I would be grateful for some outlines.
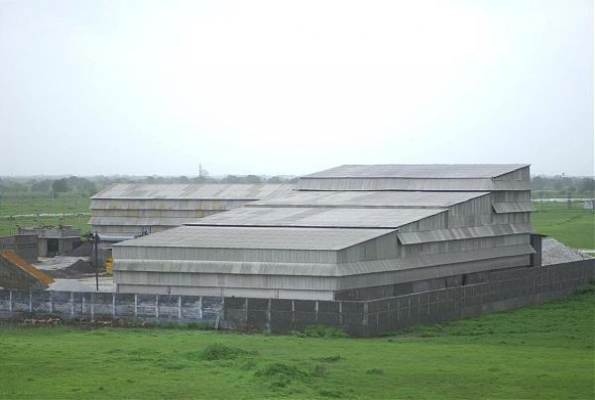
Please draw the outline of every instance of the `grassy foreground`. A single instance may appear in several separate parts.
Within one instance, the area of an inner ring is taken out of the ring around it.
[[[5,326],[0,328],[0,398],[113,398],[164,398],[253,399],[286,397],[291,398],[351,398],[374,399],[415,398],[481,398],[586,399],[594,397],[594,336],[595,292],[591,291],[562,301],[455,322],[411,329],[389,337],[370,339],[326,339],[161,329],[150,330],[106,328],[87,330],[69,327],[35,328]]]
[[[595,249],[595,214],[590,210],[583,209],[582,203],[574,202],[571,209],[568,208],[566,203],[544,202],[545,203],[533,202],[537,211],[531,215],[531,221],[534,228],[535,232],[547,235],[554,238],[570,247],[580,249]]]

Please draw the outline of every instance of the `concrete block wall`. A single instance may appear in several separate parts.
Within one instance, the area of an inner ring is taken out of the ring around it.
[[[308,326],[321,325],[343,329],[352,336],[373,336],[400,328],[439,322],[505,310],[565,297],[582,289],[595,280],[595,259],[541,267],[526,267],[497,270],[395,285],[389,289],[390,293],[403,293],[399,295],[372,300],[318,301],[269,299],[224,298],[224,316],[225,326],[230,329],[265,330],[275,333],[285,333],[295,330],[302,330]],[[383,288],[369,288],[376,297]],[[364,296],[370,294],[358,293]]]
[[[366,302],[367,306],[366,321],[364,328],[364,336],[371,336],[400,328],[480,315],[539,303],[568,296],[579,291],[595,281],[595,260],[585,260],[576,262],[539,267],[506,269],[466,275],[461,277],[461,285]]]
[[[595,259],[540,267],[526,267],[497,270],[405,284],[397,288],[405,294],[372,300],[346,301],[329,301],[210,297],[105,293],[49,292],[25,292],[0,290],[0,317],[35,314],[39,315],[50,314],[64,318],[107,319],[128,319],[170,322],[207,322],[220,328],[253,331],[268,331],[282,334],[316,325],[343,329],[353,337],[373,336],[400,328],[486,314],[565,297],[586,287],[595,280]]]
[[[28,262],[33,263],[37,261],[39,255],[38,248],[38,239],[37,235],[14,235],[12,236],[0,237],[0,250],[11,250]]]

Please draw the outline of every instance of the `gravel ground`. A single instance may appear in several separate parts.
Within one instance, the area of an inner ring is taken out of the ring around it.
[[[552,238],[547,238],[543,240],[542,247],[542,265],[547,265],[575,261],[579,261],[588,258],[588,257],[573,249],[563,244]]]

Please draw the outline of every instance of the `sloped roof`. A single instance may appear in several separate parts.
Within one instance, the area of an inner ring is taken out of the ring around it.
[[[515,224],[506,224],[492,225],[474,226],[458,228],[442,229],[411,232],[399,232],[398,237],[401,243],[405,245],[444,241],[468,239],[518,234],[526,234],[534,232],[530,223],[517,223]]]
[[[288,227],[321,227],[344,228],[385,228],[390,229],[400,227],[446,211],[446,209],[411,208],[405,209],[389,209],[367,208],[360,209],[338,208],[271,208],[255,207],[251,208],[245,207],[199,219],[185,225],[222,226],[255,226]]]
[[[391,191],[377,192],[353,191],[336,192],[328,191],[295,191],[285,196],[255,202],[245,205],[249,207],[322,207],[329,208],[333,207],[348,208],[442,208],[447,207],[489,194],[489,192],[453,192],[427,191],[389,192]]]
[[[322,228],[283,228],[253,227],[221,227],[199,226],[182,226],[142,237],[115,244],[114,247],[160,247],[185,248],[255,249],[302,250],[340,250],[394,231],[389,229],[344,229]]]
[[[273,196],[277,196],[285,194],[292,190],[295,185],[289,184],[116,184],[98,193],[91,198],[92,200],[107,199],[151,200],[156,199],[184,200],[189,199],[212,200],[259,200]]]
[[[301,179],[316,178],[414,178],[436,179],[461,178],[465,179],[482,178],[493,178],[530,166],[527,164],[420,164],[416,165],[400,164],[385,164],[381,165],[344,165],[308,175]]]

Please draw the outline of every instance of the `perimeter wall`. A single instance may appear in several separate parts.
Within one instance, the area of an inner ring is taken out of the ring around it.
[[[222,329],[235,329],[245,331],[270,331],[274,333],[285,333],[315,325],[322,325],[343,329],[353,336],[373,336],[400,328],[473,316],[510,309],[565,297],[585,288],[595,280],[595,259],[547,266],[511,268],[415,282],[397,288],[400,295],[381,299],[365,301],[322,301],[154,295],[106,293],[50,292],[25,292],[0,290],[0,317],[16,318],[33,316],[52,315],[65,319],[77,318],[90,319],[131,319],[164,322],[205,322]]]

